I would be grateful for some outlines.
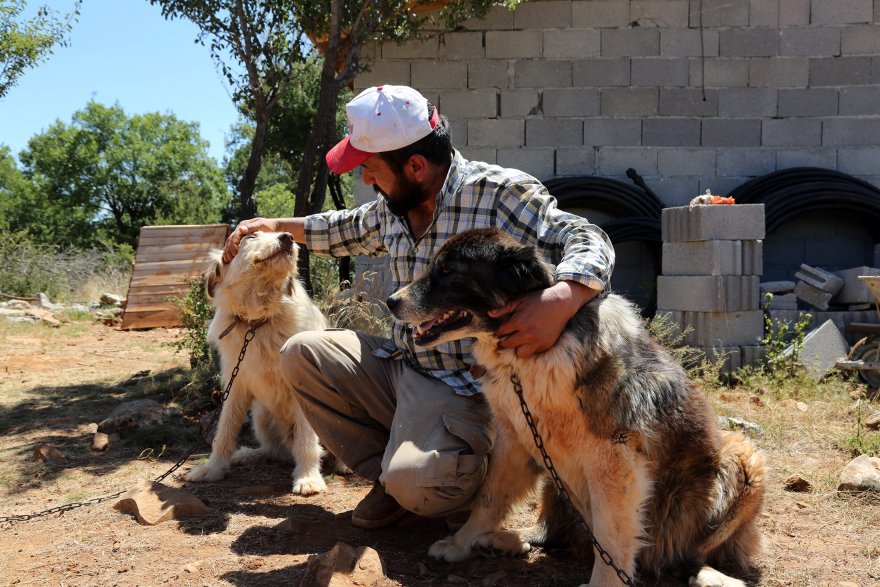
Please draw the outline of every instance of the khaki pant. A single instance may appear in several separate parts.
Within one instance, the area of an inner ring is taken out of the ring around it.
[[[445,383],[418,373],[401,360],[376,358],[372,353],[386,341],[382,338],[348,330],[331,329],[323,332],[303,332],[292,337],[282,348],[282,372],[286,383],[294,390],[308,420],[327,449],[358,474],[368,479],[380,481],[388,492],[406,509],[424,516],[441,516],[467,507],[484,479],[492,440],[488,407],[481,396],[467,397],[458,395]]]

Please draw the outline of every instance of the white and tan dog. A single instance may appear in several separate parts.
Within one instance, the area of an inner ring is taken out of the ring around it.
[[[307,422],[291,390],[284,384],[279,367],[280,348],[291,336],[300,331],[326,329],[326,321],[297,278],[297,247],[289,233],[256,232],[243,237],[236,257],[228,264],[222,263],[222,250],[213,251],[214,265],[206,274],[206,286],[216,312],[208,327],[208,340],[220,352],[221,378],[224,390],[237,363],[249,325],[259,325],[222,409],[209,461],[190,470],[184,480],[198,482],[215,481],[223,478],[229,466],[266,457],[295,461],[292,492],[306,496],[326,490],[326,484],[320,472],[320,464],[323,451],[315,433]],[[252,413],[253,431],[260,444],[259,448],[237,447],[237,437],[249,408]]]

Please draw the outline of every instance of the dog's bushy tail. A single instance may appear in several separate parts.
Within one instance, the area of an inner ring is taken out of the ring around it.
[[[717,500],[713,515],[708,521],[709,532],[698,548],[702,559],[713,565],[731,566],[746,570],[750,559],[763,550],[763,538],[755,523],[762,508],[766,491],[766,477],[764,456],[742,432],[722,432],[722,440],[719,452],[719,471],[717,483]]]

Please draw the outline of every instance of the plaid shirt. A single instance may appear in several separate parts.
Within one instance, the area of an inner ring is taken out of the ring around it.
[[[521,242],[536,246],[546,260],[556,266],[556,281],[570,280],[601,290],[607,286],[614,264],[614,252],[610,241],[603,231],[582,217],[558,210],[555,199],[537,179],[520,171],[465,159],[456,151],[445,182],[437,197],[433,221],[424,234],[417,238],[410,233],[406,220],[391,213],[383,196],[352,210],[332,211],[307,217],[305,221],[306,243],[310,251],[323,256],[391,256],[391,271],[395,291],[421,276],[425,271],[433,254],[449,238],[468,229],[490,227],[503,229]],[[445,382],[461,395],[472,395],[479,392],[479,385],[470,372],[472,339],[444,343],[432,349],[417,346],[414,341],[412,327],[394,319],[391,341],[374,354],[385,357],[404,357],[416,370]]]

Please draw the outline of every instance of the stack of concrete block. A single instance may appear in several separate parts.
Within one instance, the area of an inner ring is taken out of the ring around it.
[[[760,360],[764,352],[759,340],[763,337],[763,313],[760,308],[759,277],[763,271],[762,243],[765,233],[764,204],[743,205],[707,205],[667,208],[662,211],[662,275],[658,277],[657,301],[659,314],[664,315],[684,333],[684,343],[699,349],[713,359],[719,356],[726,356],[725,368],[729,371]]]
[[[762,310],[788,310],[786,311],[798,310],[797,297],[794,291],[797,283],[791,281],[760,282],[760,306]],[[772,296],[768,303],[767,294]]]
[[[870,305],[877,302],[877,300],[868,287],[858,276],[880,276],[880,269],[872,267],[862,266],[833,272],[833,273],[843,281],[843,286],[836,296],[831,300],[837,304],[844,304],[848,305],[850,310],[858,311],[870,308]]]
[[[844,281],[836,275],[820,268],[810,266],[802,263],[800,269],[794,276],[799,280],[794,290],[797,298],[823,311],[828,310],[831,299],[843,288]]]

